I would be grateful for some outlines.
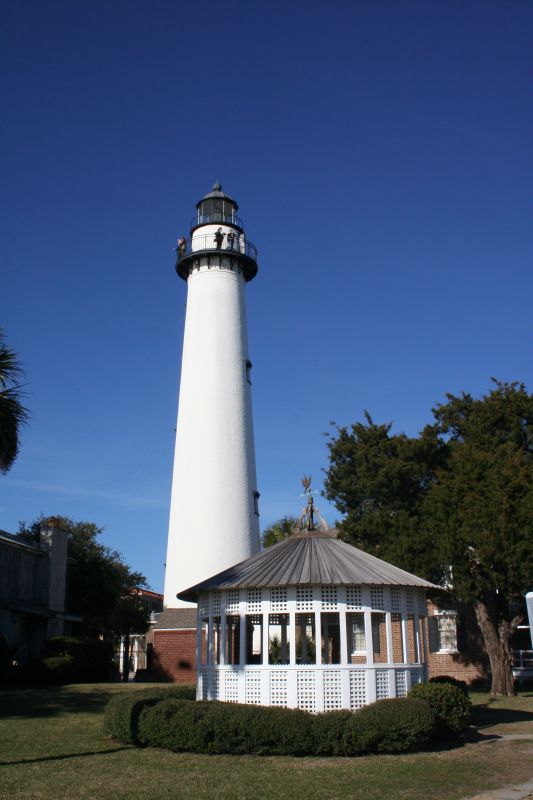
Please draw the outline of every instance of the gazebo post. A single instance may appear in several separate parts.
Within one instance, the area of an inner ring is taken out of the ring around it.
[[[340,644],[340,663],[342,667],[347,667],[349,663],[347,625],[347,616],[346,587],[340,587],[339,592],[338,606],[339,620]],[[341,670],[341,704],[342,708],[350,709],[350,693],[349,674],[347,669]]]
[[[239,703],[245,703],[245,672],[244,668],[246,663],[246,615],[245,611],[246,607],[246,603],[241,599],[239,606],[239,666],[240,668],[238,672],[238,699]]]
[[[385,615],[386,633],[387,647],[387,662],[392,668],[394,665],[393,635],[392,633],[392,603],[390,587],[386,586],[384,590],[385,606],[386,610]],[[395,697],[396,691],[394,668],[388,670],[389,697]]]
[[[366,675],[366,680],[367,702],[372,704],[376,699],[376,681],[374,665],[374,654],[372,630],[371,591],[369,586],[362,586],[362,601],[364,618],[366,653],[366,662],[367,666]]]

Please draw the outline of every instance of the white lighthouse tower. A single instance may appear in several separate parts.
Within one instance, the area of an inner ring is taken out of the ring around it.
[[[176,271],[187,283],[187,300],[165,579],[164,602],[166,609],[191,606],[175,597],[178,592],[259,551],[259,519],[251,399],[251,386],[245,306],[245,284],[257,274],[257,251],[253,244],[246,240],[242,223],[237,215],[238,204],[215,183],[212,191],[198,202],[196,215],[191,224],[190,238],[178,240]]]

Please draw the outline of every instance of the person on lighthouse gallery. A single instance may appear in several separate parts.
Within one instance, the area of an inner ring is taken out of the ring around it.
[[[216,249],[221,249],[225,235],[226,234],[222,232],[222,227],[219,227],[215,233],[214,236],[216,244]]]

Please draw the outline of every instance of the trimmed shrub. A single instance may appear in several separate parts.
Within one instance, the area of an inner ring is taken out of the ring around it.
[[[124,742],[131,743],[137,743],[137,729],[139,717],[144,707],[153,705],[168,698],[177,698],[185,700],[192,700],[195,696],[195,688],[187,686],[173,686],[169,688],[143,690],[139,691],[133,690],[115,695],[106,706],[104,717],[104,730],[111,736]]]
[[[466,697],[469,697],[469,691],[468,684],[464,681],[455,678],[451,676],[443,675],[439,675],[429,679],[429,683],[446,683],[455,686],[459,689],[464,693]]]
[[[42,662],[44,669],[44,673],[42,676],[43,681],[59,684],[71,682],[74,679],[75,671],[74,659],[67,654],[62,656],[52,656],[44,658]]]
[[[314,739],[314,743],[313,754],[321,756],[342,756],[347,755],[344,737],[346,727],[353,716],[354,712],[346,710],[338,710],[318,714],[311,717]]]
[[[431,682],[417,684],[409,691],[409,697],[416,698],[426,702],[431,708],[435,715],[437,737],[445,738],[451,735],[458,735],[469,724],[471,703],[468,697],[463,690],[450,682]]]
[[[345,755],[354,755],[366,753],[389,753],[413,751],[426,747],[432,739],[435,731],[435,714],[427,703],[419,699],[407,697],[403,698],[380,700],[359,710],[350,716],[345,725],[344,738]]]
[[[122,740],[167,748],[176,752],[184,751],[215,754],[292,755],[348,756],[371,752],[402,752],[418,749],[427,745],[434,731],[435,717],[428,704],[420,700],[410,698],[383,700],[355,712],[346,711],[330,712],[314,716],[302,710],[212,702],[197,702],[169,699],[159,702],[153,699],[132,708],[132,719],[137,712],[138,728],[132,739],[131,727],[125,731],[131,738]]]
[[[167,700],[150,707],[145,707],[140,717],[138,738],[141,743],[163,747],[177,752],[184,751],[215,754],[296,755],[305,755],[314,751],[314,734],[311,715],[298,710],[212,702],[191,702],[176,700]]]
[[[110,677],[113,661],[113,644],[98,639],[85,637],[58,636],[51,639],[46,643],[45,656],[43,663],[46,673],[53,672],[49,676],[54,680],[59,676],[58,659],[61,658],[70,660],[70,668],[65,670],[63,682],[88,682],[106,680]]]

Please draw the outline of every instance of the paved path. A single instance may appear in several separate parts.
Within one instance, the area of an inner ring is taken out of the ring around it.
[[[483,792],[474,796],[470,796],[463,800],[533,800],[533,778],[524,783],[508,786],[500,789]],[[520,740],[533,738],[533,732],[528,733],[501,734],[496,734],[497,738],[496,741]]]

